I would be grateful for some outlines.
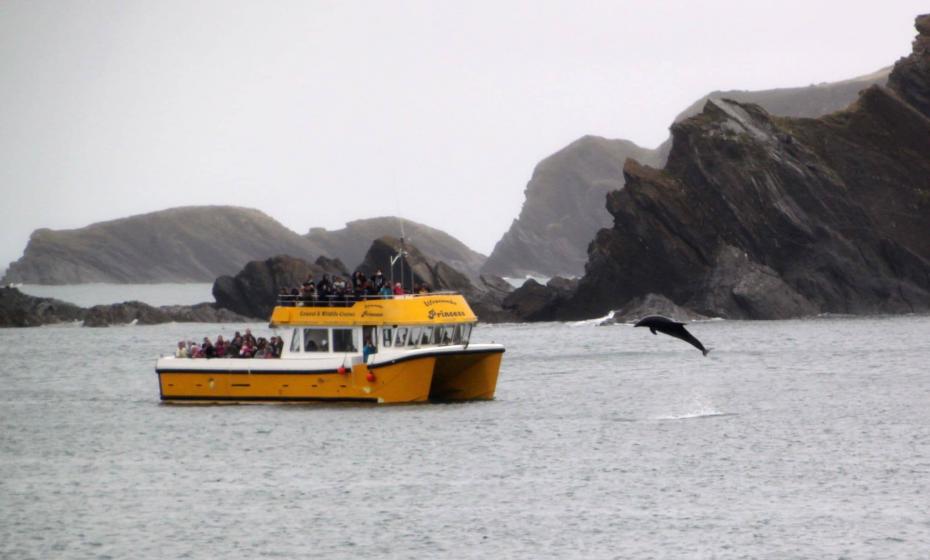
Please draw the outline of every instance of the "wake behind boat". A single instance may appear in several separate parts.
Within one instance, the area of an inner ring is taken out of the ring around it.
[[[477,318],[462,295],[450,291],[411,295],[368,296],[361,300],[345,302],[295,301],[282,295],[272,314],[270,327],[283,330],[283,347],[279,359],[267,360],[225,358],[201,359],[166,357],[158,359],[156,365],[162,401],[271,401],[332,400],[390,403],[493,399],[504,347],[499,344],[471,344],[470,337]]]

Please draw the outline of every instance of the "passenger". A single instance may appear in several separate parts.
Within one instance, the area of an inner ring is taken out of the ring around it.
[[[184,341],[178,341],[178,347],[175,354],[175,358],[189,358],[190,356],[186,345]]]
[[[364,291],[364,285],[367,280],[365,275],[360,271],[356,271],[352,277],[353,290],[357,296]]]
[[[283,338],[281,336],[277,336],[273,338],[275,338],[275,342],[274,346],[275,350],[275,357],[280,358],[282,354],[283,350],[284,344]]]
[[[368,282],[362,274],[360,280],[354,283],[354,291],[356,299],[360,300],[367,299],[366,297],[368,294]]]
[[[381,287],[378,293],[384,299],[390,299],[393,292],[389,284],[390,283],[384,283]]]
[[[255,346],[252,345],[248,339],[243,338],[243,343],[239,351],[239,358],[252,358],[255,352]]]
[[[227,352],[227,356],[236,358],[240,357],[240,350],[243,344],[243,338],[241,334],[237,331],[236,331],[232,340],[228,346]]]
[[[393,289],[393,294],[396,295],[404,295],[404,290],[400,282],[396,282]]]
[[[317,299],[317,293],[316,284],[310,283],[303,287],[302,288],[301,298],[306,304],[308,303],[312,305]]]
[[[251,330],[247,328],[245,331],[245,335],[243,337],[244,340],[249,342],[252,347],[254,348],[257,346],[257,342],[256,338],[252,335]]]
[[[425,294],[430,292],[430,289],[428,284],[424,282],[419,285],[417,292],[419,294]]]
[[[381,289],[385,284],[385,279],[382,271],[379,267],[373,276],[371,280],[374,289],[376,293],[379,293]]]
[[[277,336],[273,335],[268,339],[268,348],[270,352],[270,358],[275,358],[279,357],[277,354]]]
[[[324,274],[322,279],[317,285],[317,297],[322,301],[327,302],[327,303],[331,301],[332,289],[332,284],[328,274]]]
[[[202,349],[199,345],[195,344],[191,347],[191,357],[194,358],[203,358],[205,357]]]
[[[347,285],[344,279],[340,276],[335,276],[333,280],[333,293],[335,300],[345,304],[348,300]]]
[[[212,343],[208,337],[204,337],[201,347],[204,357],[210,359],[216,356],[214,347]]]
[[[370,338],[366,338],[363,348],[363,362],[366,363],[368,362],[368,357],[373,354],[376,353],[376,349]]]
[[[227,347],[226,343],[221,335],[219,335],[214,345],[215,356],[221,358],[226,356],[227,351]]]

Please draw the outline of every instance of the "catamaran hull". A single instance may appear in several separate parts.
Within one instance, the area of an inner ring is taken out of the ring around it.
[[[459,351],[427,352],[373,361],[368,365],[360,363],[349,369],[339,368],[301,370],[295,360],[210,360],[160,359],[156,369],[159,379],[161,399],[165,401],[358,401],[385,403],[401,403],[435,401],[485,400],[494,398],[499,369],[504,349],[498,345],[483,345],[489,348],[467,348]]]

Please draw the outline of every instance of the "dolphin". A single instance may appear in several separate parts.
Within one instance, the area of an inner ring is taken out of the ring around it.
[[[701,342],[685,329],[684,324],[662,316],[652,315],[640,319],[633,327],[648,327],[655,336],[657,331],[682,340],[692,345],[701,351],[705,357],[710,350],[705,349]]]

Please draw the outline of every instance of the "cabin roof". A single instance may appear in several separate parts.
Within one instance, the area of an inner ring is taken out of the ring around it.
[[[381,298],[373,296],[363,300],[342,303],[326,302],[297,302],[290,305],[279,305],[275,307],[270,322],[272,327],[295,326],[328,326],[438,324],[471,323],[476,322],[477,318],[462,295],[454,292],[432,292],[434,293],[404,295]]]

